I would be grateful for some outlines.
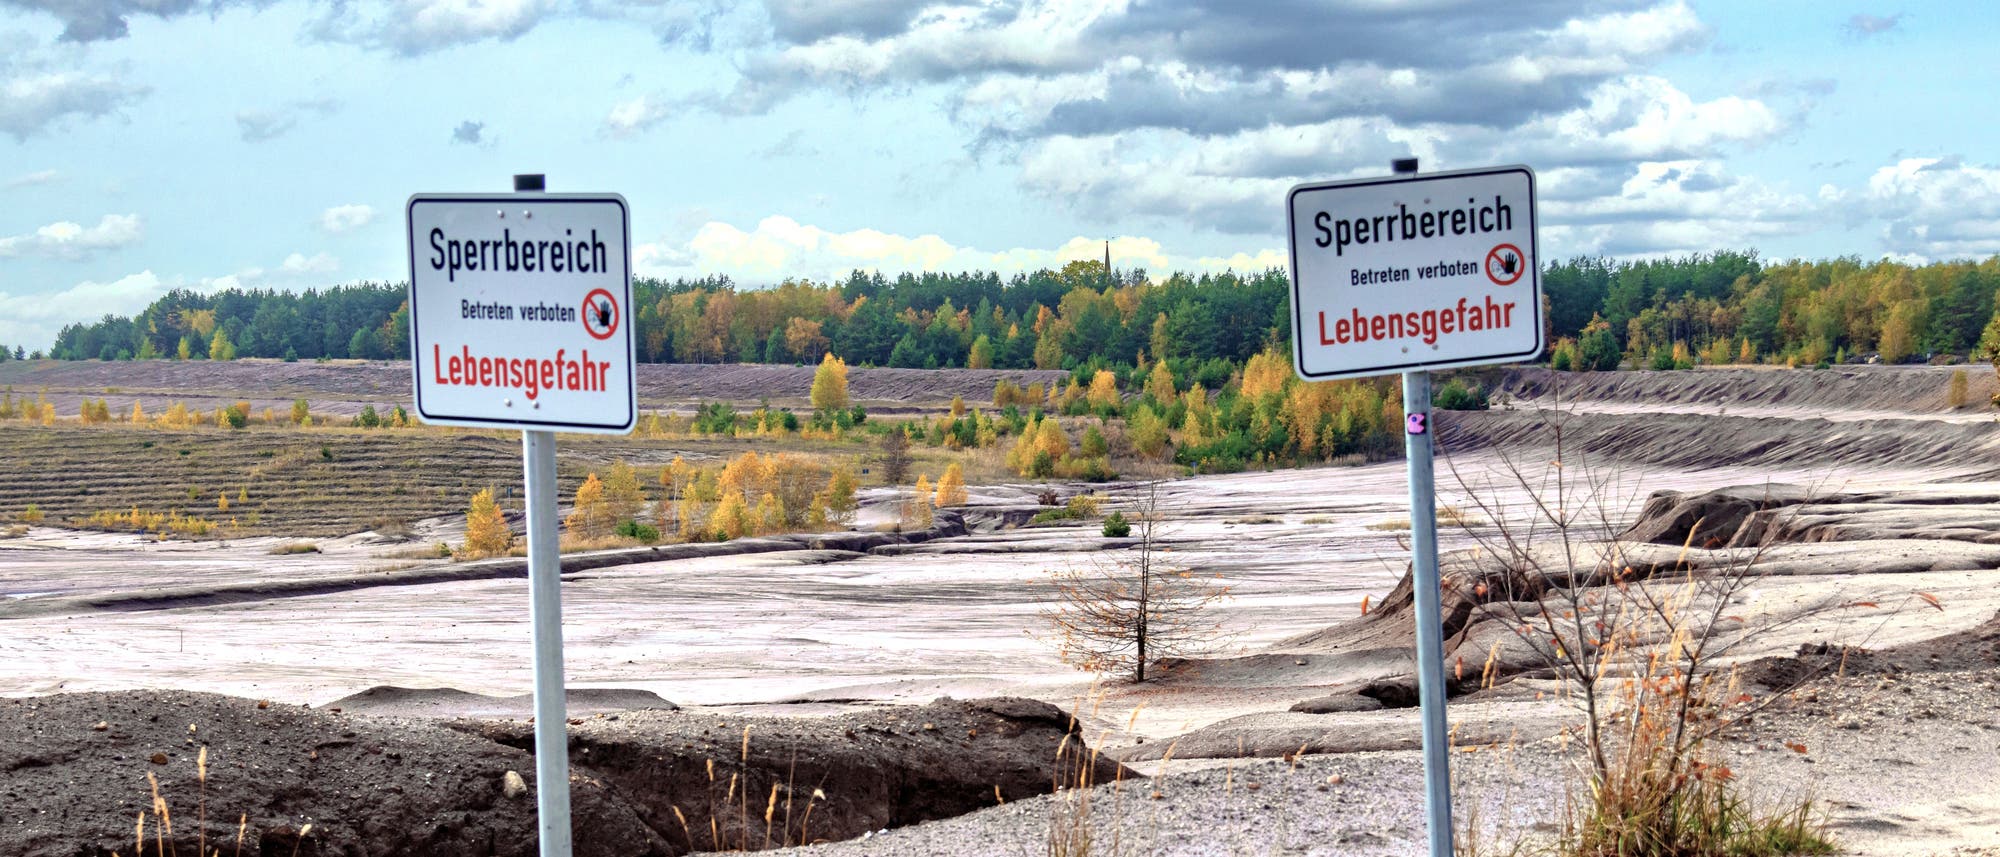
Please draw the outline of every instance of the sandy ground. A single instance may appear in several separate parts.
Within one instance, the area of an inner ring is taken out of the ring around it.
[[[0,388],[31,399],[42,390],[63,416],[74,417],[82,400],[104,399],[113,414],[129,414],[135,400],[155,416],[179,401],[204,412],[246,399],[257,413],[268,407],[287,414],[294,398],[307,398],[315,415],[351,417],[372,404],[379,411],[411,403],[411,367],[408,362],[343,360],[324,363],[256,359],[217,363],[205,361],[11,361],[0,363]],[[752,404],[764,399],[781,406],[806,408],[815,367],[759,364],[639,364],[637,382],[642,409],[687,412],[701,402],[717,400]],[[1020,385],[1065,383],[1068,372],[1044,370],[931,370],[857,367],[850,369],[850,395],[863,404],[890,408],[945,404],[958,395],[971,402],[991,401],[996,382],[1004,379]]]
[[[564,586],[567,665],[572,685],[645,690],[700,711],[823,714],[864,706],[1015,693],[1078,708],[1094,744],[1117,751],[1250,716],[1258,730],[1312,724],[1415,737],[1410,711],[1288,716],[1290,704],[1316,694],[1318,662],[1301,657],[1298,686],[1241,690],[1096,688],[1058,662],[1039,634],[1049,568],[1114,559],[1092,527],[979,533],[906,551],[836,556],[807,551],[624,566],[573,574]],[[103,613],[0,623],[0,695],[171,686],[318,705],[382,683],[514,695],[530,687],[525,581],[506,579],[374,588],[336,594],[152,611]],[[1569,398],[1601,460],[1637,462],[1605,467],[1597,501],[1612,529],[1623,525],[1650,491],[1785,482],[1842,490],[2000,491],[2000,483],[1970,479],[1994,468],[1987,412],[1955,412],[1938,404],[1947,371],[1862,370],[1835,375],[1765,372],[1703,378],[1689,394],[1670,393],[1687,373],[1626,373],[1592,378]],[[1395,464],[1202,477],[1169,482],[1162,492],[1174,562],[1221,575],[1237,595],[1217,613],[1245,653],[1355,617],[1364,598],[1380,599],[1403,573],[1405,533],[1382,527],[1407,518],[1404,467]],[[1992,675],[1933,675],[1888,693],[1858,690],[1852,708],[1884,711],[1858,730],[1825,713],[1775,712],[1770,733],[1745,737],[1731,749],[1778,789],[1809,788],[1832,806],[1837,831],[1853,853],[1927,855],[1991,843],[2000,802],[1993,720],[1951,713],[2000,704]],[[1131,798],[1152,837],[1139,853],[1406,853],[1421,834],[1413,752],[1392,749],[1283,762],[1175,761],[1164,772],[1187,788]],[[1948,545],[1909,540],[1801,546],[1788,573],[1749,592],[1744,611],[1764,621],[1834,598],[1888,605],[1872,614],[1827,614],[1769,636],[1742,656],[1781,655],[1818,640],[1896,646],[1975,626],[2000,609],[1992,563]],[[152,584],[198,585],[249,578],[347,574],[385,562],[385,546],[365,536],[322,543],[323,554],[271,556],[274,539],[160,546],[130,538],[40,529],[0,544],[0,595],[16,601]],[[1476,443],[1440,462],[1440,503],[1463,508],[1480,528],[1522,516],[1530,498],[1501,457],[1534,471],[1554,458],[1520,402],[1515,412],[1466,418]],[[1538,735],[1523,735],[1519,759],[1470,755],[1460,770],[1484,818],[1530,831],[1548,818],[1560,764]],[[1010,842],[1036,852],[1053,810],[1028,802],[831,848],[835,853],[967,853],[965,842]],[[1454,705],[1461,723],[1554,722],[1560,707],[1517,702]],[[975,504],[1019,504],[1026,487],[975,488]],[[1822,748],[1806,757],[1766,748],[1783,738]],[[1903,566],[1861,576],[1845,571],[1901,555]],[[1470,547],[1476,534],[1444,528],[1444,549]],[[1744,385],[1745,401],[1715,402],[1727,384]],[[1938,597],[1941,610],[1913,605],[1914,591]],[[450,532],[449,522],[430,522],[420,542]],[[1843,451],[1816,463],[1814,449]]]
[[[896,701],[1028,691],[1045,698],[1072,698],[1089,689],[1038,640],[1049,569],[1113,558],[1075,550],[1101,541],[1093,527],[983,533],[907,555],[861,556],[830,563],[807,551],[623,566],[573,575],[564,592],[567,673],[575,685],[643,688],[685,705],[741,705],[797,698]],[[507,695],[530,688],[526,581],[511,579],[393,587],[261,602],[39,620],[0,637],[0,694],[174,686],[316,704],[384,683]],[[1404,468],[1390,465],[1201,477],[1168,484],[1161,499],[1175,518],[1164,530],[1177,564],[1221,575],[1236,591],[1219,613],[1240,648],[1250,649],[1353,617],[1364,597],[1380,598],[1403,572],[1406,533],[1368,527],[1408,520]],[[339,574],[410,563],[384,557],[398,549],[365,536],[321,542],[323,554],[272,556],[277,539],[158,544],[132,536],[35,529],[26,538],[0,541],[0,593],[11,599],[114,591],[136,585],[131,569],[143,565],[145,586],[182,585]],[[1615,478],[1605,489],[1609,508],[1634,509],[1646,490],[1816,477],[1812,472],[1738,469]],[[1455,462],[1468,486],[1483,487],[1495,471],[1490,457],[1474,456]],[[1845,486],[1892,485],[1912,479],[1907,471],[1849,475]],[[974,501],[1019,502],[1023,488],[981,489]],[[449,538],[451,523],[432,522],[413,545]],[[1473,510],[1466,488],[1446,486],[1440,501]],[[1469,546],[1471,536],[1445,529],[1444,549]],[[1182,724],[1161,722],[1148,733],[1171,734]],[[1516,509],[1524,498],[1517,488],[1504,504]]]

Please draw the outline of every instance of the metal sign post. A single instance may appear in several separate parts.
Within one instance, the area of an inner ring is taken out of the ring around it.
[[[1300,185],[1288,195],[1295,370],[1306,381],[1401,373],[1404,406],[1418,684],[1421,714],[1429,857],[1453,857],[1440,574],[1437,545],[1430,372],[1434,368],[1483,365],[1533,359],[1543,348],[1532,172],[1522,166],[1417,177],[1417,159],[1395,160],[1396,178]]]
[[[561,620],[561,577],[558,524],[556,450],[555,433],[544,430],[523,430],[523,442],[526,522],[529,564],[535,748],[540,857],[572,857],[567,735],[566,691]],[[544,175],[515,175],[513,188],[517,193],[546,191]]]
[[[1412,565],[1419,695],[1424,765],[1425,802],[1430,857],[1453,857],[1453,830],[1450,791],[1448,734],[1441,615],[1441,584],[1436,537],[1434,450],[1430,423],[1432,391],[1430,371],[1421,370],[1402,373],[1408,491],[1410,506]],[[1419,168],[1417,158],[1395,160],[1392,167],[1397,174],[1415,174]]]
[[[557,523],[555,433],[528,429],[523,435],[533,655],[536,767],[541,857],[571,857],[570,795],[566,730],[566,698],[561,621],[560,566]]]
[[[418,417],[429,424],[521,429],[526,497],[539,843],[541,857],[570,857],[572,849],[558,532],[555,430],[627,435],[636,422],[628,211],[617,195],[546,194],[543,175],[516,175],[513,194],[418,194],[408,202],[412,368]]]

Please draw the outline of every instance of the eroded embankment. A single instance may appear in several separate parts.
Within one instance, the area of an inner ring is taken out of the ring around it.
[[[257,580],[228,584],[145,588],[89,595],[29,598],[0,604],[0,620],[93,613],[176,609],[349,592],[379,587],[419,585],[528,577],[526,558],[505,558],[460,564],[432,566],[388,572],[364,572],[297,579]],[[786,551],[818,551],[838,555],[858,556],[874,550],[967,534],[963,519],[955,513],[940,510],[936,525],[926,530],[907,533],[853,532],[779,535],[714,543],[692,543],[596,552],[564,557],[561,562],[566,580],[593,569],[644,563]]]
[[[522,721],[369,717],[212,694],[172,691],[125,691],[0,700],[0,792],[9,795],[0,853],[30,857],[104,855],[135,846],[135,818],[143,818],[144,852],[345,855],[532,855],[537,851],[532,727]],[[1049,704],[1014,697],[869,711],[826,718],[743,718],[664,710],[630,711],[570,721],[571,797],[576,855],[679,855],[695,850],[751,850],[778,844],[851,838],[865,832],[945,818],[1044,792],[1088,765],[1100,781],[1135,775],[1083,746],[1070,715]],[[155,814],[162,801],[172,814],[170,831]]]
[[[1721,368],[1678,371],[1555,372],[1535,367],[1508,369],[1490,384],[1513,398],[1533,400],[1545,406],[1572,402],[1587,407],[1592,402],[1665,406],[1720,408],[1739,406],[1766,406],[1837,411],[1891,411],[1923,416],[1951,412],[1948,394],[1953,373],[1961,371],[1967,376],[1969,402],[1984,403],[2000,386],[1991,367],[1977,365],[1963,367],[1892,366],[1848,366],[1824,370],[1788,370],[1777,368]]]
[[[281,399],[303,397],[313,401],[315,413],[325,409],[320,399],[407,403],[411,388],[411,365],[404,361],[343,361],[331,363],[286,363],[272,360],[210,361],[11,361],[0,363],[0,387],[12,386],[17,394],[48,388],[63,415],[75,413],[73,394],[105,398],[112,412],[128,413],[135,398],[156,414],[171,400],[208,395],[226,398]],[[643,403],[719,400],[746,403],[769,399],[807,399],[816,367],[755,364],[639,364],[638,393]],[[1050,370],[912,369],[852,367],[849,371],[850,396],[857,400],[872,402],[945,402],[958,395],[972,402],[991,400],[997,381],[1053,384],[1069,378],[1067,372]]]
[[[1718,644],[1716,664],[1753,664],[1753,680],[1782,691],[1842,663],[1849,652],[1881,651],[1903,669],[1934,670],[2000,668],[2000,602],[1991,583],[2000,564],[2000,494],[1989,488],[1947,487],[1826,494],[1801,485],[1755,485],[1701,492],[1656,491],[1634,524],[1612,540],[1566,549],[1553,535],[1503,548],[1494,534],[1486,547],[1445,553],[1441,609],[1447,693],[1455,700],[1452,721],[1456,740],[1464,745],[1554,736],[1569,722],[1570,712],[1552,702],[1563,667],[1562,644],[1538,622],[1558,611],[1601,629],[1641,601],[1664,603],[1675,597],[1718,599],[1714,615],[1696,626]],[[1288,694],[1289,710],[1244,713],[1172,738],[1108,750],[1122,760],[1341,753],[1417,747],[1416,719],[1408,709],[1417,704],[1414,589],[1409,573],[1364,615],[1284,640],[1258,654],[1161,663],[1156,682],[1184,697],[1195,693]],[[1612,550],[1620,568],[1614,581],[1600,559]]]
[[[1694,469],[1731,466],[1780,466],[1822,468],[1829,473],[1841,468],[1888,467],[1946,471],[1975,471],[2000,464],[2000,423],[1950,423],[1936,420],[1836,420],[1722,416],[1685,413],[1607,414],[1588,412],[1585,402],[1570,411],[1523,409],[1439,413],[1438,444],[1443,454],[1468,453],[1492,448],[1511,455],[1563,445],[1566,459]]]

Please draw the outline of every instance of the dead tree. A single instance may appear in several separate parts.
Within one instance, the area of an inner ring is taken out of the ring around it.
[[[1210,607],[1229,595],[1230,587],[1220,584],[1214,574],[1201,573],[1169,563],[1159,540],[1158,483],[1149,485],[1133,510],[1135,542],[1129,554],[1117,559],[1062,568],[1052,572],[1057,601],[1041,614],[1053,631],[1051,638],[1063,662],[1081,670],[1110,675],[1129,675],[1134,682],[1145,682],[1147,666],[1164,658],[1200,656],[1222,643],[1227,637]]]

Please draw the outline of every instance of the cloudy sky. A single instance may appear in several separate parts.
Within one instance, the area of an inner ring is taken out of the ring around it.
[[[1752,247],[1771,257],[1949,258],[2000,253],[2000,168],[1994,161],[2000,11],[1985,3],[1915,3],[1866,8],[1814,0],[1271,0],[743,0],[0,0],[0,342],[44,348],[63,323],[137,310],[169,287],[300,287],[406,276],[401,204],[414,191],[504,191],[513,172],[547,172],[551,191],[619,191],[631,202],[638,272],[665,276],[725,273],[748,285],[867,269],[1030,269],[1098,255],[1109,238],[1117,265],[1164,270],[1258,269],[1283,262],[1283,191],[1298,181],[1383,173],[1390,158],[1415,153],[1429,170],[1525,162],[1539,173],[1545,253],[1630,257]]]

